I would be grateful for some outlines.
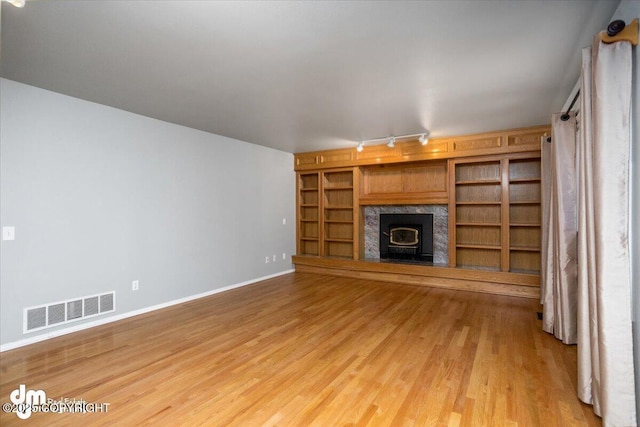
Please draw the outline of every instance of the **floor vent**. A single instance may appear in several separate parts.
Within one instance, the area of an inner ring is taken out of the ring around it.
[[[25,308],[23,318],[23,332],[27,333],[79,320],[88,318],[115,311],[115,290],[104,294],[94,295],[32,307]]]

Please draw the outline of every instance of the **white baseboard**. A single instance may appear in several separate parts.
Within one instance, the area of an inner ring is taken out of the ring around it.
[[[103,318],[90,322],[80,324],[75,326],[46,333],[20,340],[8,343],[0,346],[0,352],[6,351],[43,341],[83,330],[135,316],[164,308],[178,304],[209,296],[255,283],[294,272],[294,268],[284,271],[243,282],[216,289],[203,293],[190,296],[144,308],[120,314]]]

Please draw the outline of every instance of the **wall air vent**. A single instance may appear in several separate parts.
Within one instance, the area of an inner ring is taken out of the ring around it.
[[[82,297],[64,301],[60,301],[48,304],[25,308],[23,311],[23,333],[27,333],[36,331],[55,326],[58,326],[75,321],[88,318],[115,311],[115,290],[107,293]]]

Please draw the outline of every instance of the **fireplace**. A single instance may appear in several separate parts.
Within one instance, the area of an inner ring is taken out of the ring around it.
[[[394,259],[433,262],[433,214],[380,214],[380,233],[379,237],[380,247],[380,258],[387,259]]]

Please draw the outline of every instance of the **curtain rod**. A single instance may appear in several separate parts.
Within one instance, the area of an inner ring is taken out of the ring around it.
[[[611,22],[608,26],[606,31],[602,31],[598,34],[601,41],[608,44],[620,41],[628,41],[634,46],[638,46],[638,18],[636,18],[627,26],[623,20],[616,20]]]
[[[602,31],[599,35],[602,42],[611,43],[618,41],[629,41],[635,47],[638,43],[638,20],[636,17],[628,27],[623,20],[618,20],[612,21],[608,26],[606,32]],[[561,115],[561,120],[565,121],[569,120],[570,116],[569,114],[580,94],[579,88],[570,105],[565,113]]]
[[[573,107],[578,98],[580,94],[580,90],[578,88],[578,90],[567,110],[564,114],[562,114],[560,118],[561,118],[562,121],[566,121],[569,120],[570,116],[569,113]]]

